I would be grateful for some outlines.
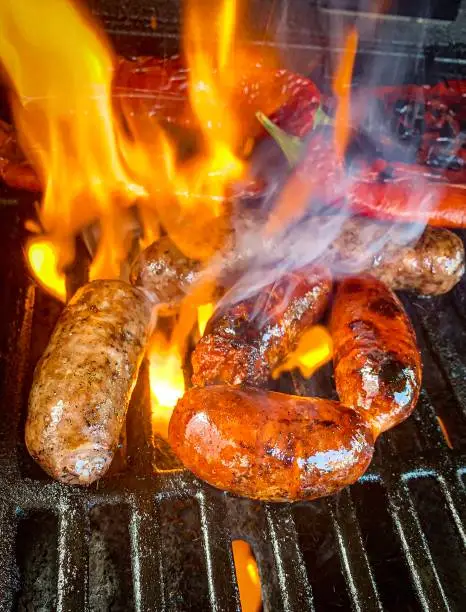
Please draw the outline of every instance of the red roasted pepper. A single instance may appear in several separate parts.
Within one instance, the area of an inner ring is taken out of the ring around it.
[[[113,97],[116,106],[120,108],[131,122],[137,122],[138,117],[152,117],[184,127],[191,127],[195,121],[189,105],[188,92],[188,82],[189,72],[178,56],[166,59],[159,59],[151,57],[141,57],[134,60],[119,58],[116,66],[113,87]],[[319,91],[309,79],[282,69],[274,70],[254,64],[238,84],[234,94],[234,107],[241,113],[239,122],[246,138],[259,136],[261,129],[254,115],[260,109],[264,111],[279,125],[296,136],[302,136],[312,128],[314,114],[319,105]],[[28,163],[18,146],[15,131],[7,124],[0,121],[0,179],[12,187],[40,191],[40,182],[34,170]]]

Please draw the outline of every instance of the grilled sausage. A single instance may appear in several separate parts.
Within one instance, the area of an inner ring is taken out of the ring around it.
[[[302,334],[306,330],[321,317],[327,305],[332,286],[330,275],[325,268],[315,267],[284,275],[277,283],[262,290],[259,295],[236,304],[211,319],[204,334],[192,354],[193,384],[199,386],[222,383],[261,386],[266,384],[276,366],[295,348]]]
[[[163,304],[163,314],[168,314],[175,310],[198,276],[201,266],[200,262],[186,257],[171,240],[168,236],[164,236],[145,249],[134,262],[130,274],[130,281],[133,285],[142,287],[154,296],[156,300]]]
[[[374,436],[394,426],[408,417],[414,408],[419,394],[421,379],[421,362],[412,326],[399,300],[382,282],[369,277],[344,280],[337,290],[331,317],[331,332],[334,344],[334,366],[336,387],[341,403],[359,412],[371,424]]]
[[[406,290],[422,295],[437,295],[448,292],[458,283],[464,273],[465,265],[464,247],[461,239],[451,231],[440,228],[427,227],[418,240],[408,245],[400,244],[390,238],[390,226],[385,223],[359,217],[355,217],[342,221],[341,232],[323,255],[323,262],[339,271],[366,271],[382,281],[393,290]]]
[[[26,445],[33,458],[53,477],[63,482],[77,484],[89,484],[105,474],[113,458],[147,341],[152,328],[152,303],[142,291],[122,281],[92,281],[78,291],[63,311],[47,347],[36,368],[29,400],[29,411],[26,426]]]
[[[465,269],[465,256],[463,242],[457,235],[450,231],[442,228],[427,227],[417,243],[412,246],[406,246],[400,249],[396,255],[383,261],[376,262],[375,266],[371,268],[370,273],[392,289],[411,291],[421,295],[440,295],[448,292],[460,281]]]
[[[313,398],[305,398],[249,388],[237,388],[226,385],[203,388],[191,388],[177,404],[169,425],[169,442],[185,466],[196,475],[214,486],[236,494],[266,501],[298,501],[309,500],[331,494],[356,481],[366,470],[373,454],[373,440],[370,428],[356,412],[330,400]]]

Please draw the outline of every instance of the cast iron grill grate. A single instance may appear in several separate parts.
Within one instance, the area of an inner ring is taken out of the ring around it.
[[[417,332],[424,365],[424,386],[417,411],[410,420],[381,438],[370,470],[356,485],[331,498],[297,506],[261,504],[219,493],[171,464],[150,442],[150,422],[142,397],[132,403],[124,446],[110,476],[86,491],[52,482],[30,459],[22,443],[27,400],[33,368],[45,345],[59,311],[58,305],[31,282],[20,253],[25,236],[23,226],[33,203],[31,196],[4,189],[1,193],[0,252],[1,303],[0,352],[0,610],[20,609],[77,611],[84,610],[240,610],[230,540],[240,538],[250,542],[258,563],[265,610],[461,610],[466,592],[466,543],[464,508],[464,481],[466,469],[466,279],[449,295],[434,299],[403,299]],[[141,12],[123,8],[118,15],[103,12],[122,49],[147,50],[147,38],[133,36],[147,25],[148,3],[141,2]],[[324,369],[309,383],[296,376],[285,378],[282,389],[304,394],[334,393],[329,369]],[[162,53],[171,53],[176,42],[175,25],[173,37],[161,37]],[[100,558],[104,556],[115,570],[101,573]],[[112,545],[104,525],[113,520]],[[451,76],[451,64],[444,62],[446,76]]]

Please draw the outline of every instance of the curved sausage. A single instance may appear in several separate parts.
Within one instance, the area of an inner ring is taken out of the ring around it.
[[[259,295],[234,305],[211,319],[204,334],[192,354],[193,384],[199,386],[222,383],[261,386],[266,384],[276,366],[295,348],[302,334],[321,317],[326,308],[332,287],[332,281],[329,273],[323,266],[303,269],[295,273],[286,274],[276,283],[263,289]]]
[[[375,436],[406,419],[414,409],[420,392],[422,366],[412,326],[399,300],[382,282],[370,277],[344,280],[338,288],[332,311],[330,327],[334,345],[334,367],[336,387],[341,403],[359,412],[370,424]]]
[[[36,368],[29,400],[29,409],[26,427],[26,444],[30,454],[51,476],[63,482],[75,484],[90,484],[105,474],[113,458],[149,335],[152,329],[152,304],[143,292],[121,281],[93,281],[80,289],[65,308],[58,322],[47,347]]]
[[[173,312],[187,293],[198,277],[201,269],[201,262],[187,257],[183,254],[168,236],[164,236],[153,243],[142,252],[135,261],[130,272],[130,281],[133,285],[142,287],[164,306],[161,314],[169,314]]]
[[[392,289],[411,291],[421,295],[440,295],[448,292],[460,281],[465,269],[465,256],[463,242],[457,235],[446,229],[427,227],[416,244],[400,248],[398,254],[379,263],[376,263],[369,273],[379,279]]]
[[[191,388],[177,404],[169,425],[169,442],[185,466],[209,484],[236,494],[266,501],[305,501],[331,494],[354,482],[363,474],[370,462],[373,451],[373,438],[370,428],[356,412],[330,400],[315,398],[305,398],[248,388],[242,389],[225,385],[203,388]]]

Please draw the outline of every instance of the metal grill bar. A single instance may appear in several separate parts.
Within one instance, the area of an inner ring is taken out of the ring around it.
[[[466,523],[465,518],[465,498],[464,491],[459,490],[451,476],[446,476],[438,475],[437,480],[439,483],[443,494],[459,535],[463,544],[464,549],[466,550],[466,532],[465,527]]]
[[[283,610],[287,612],[301,612],[305,610],[314,611],[314,606],[312,592],[307,576],[298,542],[296,529],[289,505],[275,505],[265,504],[264,509],[270,539],[272,543],[277,574],[281,592]]]
[[[348,587],[354,609],[358,611],[379,611],[383,609],[372,570],[370,566],[363,540],[359,529],[359,525],[349,491],[345,490],[335,500],[329,499],[327,503],[337,540],[342,567]]]
[[[442,586],[416,511],[411,496],[408,486],[400,480],[397,484],[393,483],[387,489],[387,496],[393,520],[399,535],[404,552],[421,605],[426,612],[433,610],[450,610],[444,590]]]
[[[58,565],[57,612],[73,612],[77,610],[85,610],[87,605],[88,563],[87,534],[89,528],[87,509],[80,495],[76,496],[72,495],[63,495],[60,502],[58,552],[59,556]]]
[[[227,513],[225,502],[214,495],[209,495],[208,491],[201,491],[197,497],[200,508],[203,543],[205,551],[211,607],[214,612],[223,612],[232,611],[241,612],[241,609],[231,546],[231,538],[224,519]]]
[[[17,521],[13,508],[3,503],[0,508],[0,552],[2,559],[0,566],[0,610],[9,610],[13,608],[14,596],[18,583],[17,571],[15,561],[15,542],[17,527]]]
[[[149,497],[135,500],[131,516],[130,527],[130,534],[132,553],[132,562],[134,597],[137,612],[149,612],[153,610],[161,610],[165,609],[163,582],[163,573],[162,552],[160,540],[160,522],[157,504]]]

